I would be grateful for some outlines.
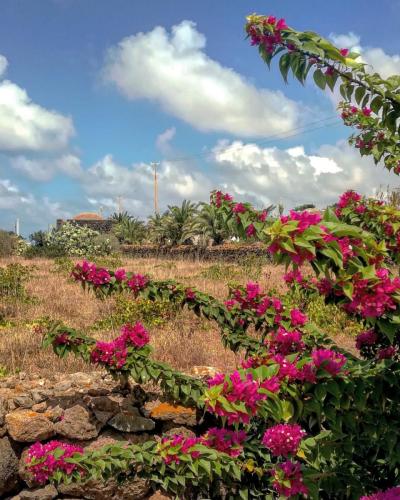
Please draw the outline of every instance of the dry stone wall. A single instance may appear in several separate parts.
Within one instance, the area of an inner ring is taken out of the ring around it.
[[[146,499],[161,500],[168,497],[160,492],[153,492],[145,480],[138,478],[119,484],[113,479],[105,483],[91,481],[81,484],[40,487],[32,482],[25,469],[25,460],[28,447],[34,442],[52,439],[78,444],[86,449],[92,449],[116,442],[139,443],[152,439],[158,439],[161,434],[185,433],[193,437],[199,423],[199,416],[194,409],[171,404],[165,400],[157,387],[147,387],[131,384],[129,389],[122,389],[120,384],[109,375],[101,372],[55,375],[51,380],[22,374],[0,380],[0,498],[18,500],[32,499],[81,498],[97,500]]]

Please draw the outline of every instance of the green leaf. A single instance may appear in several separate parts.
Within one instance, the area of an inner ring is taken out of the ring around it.
[[[313,76],[314,80],[318,87],[324,90],[326,86],[326,78],[324,74],[321,70],[322,69],[318,69],[314,72]]]
[[[364,96],[366,91],[365,87],[360,86],[360,87],[357,88],[355,92],[355,98],[357,103],[360,104],[360,103]]]
[[[289,69],[290,67],[290,55],[291,54],[287,53],[283,55],[282,55],[279,61],[279,68],[283,78],[286,84],[288,82],[287,78]]]

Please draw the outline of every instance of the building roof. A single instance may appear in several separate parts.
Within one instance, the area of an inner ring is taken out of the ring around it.
[[[96,213],[86,212],[88,213],[80,213],[73,217],[73,220],[104,220],[104,218],[100,215]]]

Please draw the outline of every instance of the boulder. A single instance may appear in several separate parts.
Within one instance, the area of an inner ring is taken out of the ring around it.
[[[114,416],[108,423],[111,427],[120,431],[127,432],[135,432],[150,431],[155,428],[155,422],[148,418],[143,417],[139,412],[138,408],[134,407],[130,407],[125,409]]]
[[[11,492],[17,487],[19,481],[18,474],[18,459],[11,445],[10,441],[8,437],[0,438],[0,497],[4,499],[3,494]]]
[[[26,409],[19,409],[7,414],[5,418],[7,429],[9,434],[15,441],[22,442],[32,442],[46,440],[54,435],[54,425],[47,417],[45,413],[39,413]]]
[[[137,500],[145,498],[149,491],[149,485],[144,479],[136,478],[128,480],[121,484],[120,484],[113,478],[105,482],[97,480],[91,480],[83,483],[65,484],[60,484],[58,487],[58,492],[64,496],[69,495],[74,497],[92,500],[120,500],[122,499]]]
[[[52,500],[58,497],[58,492],[56,488],[52,485],[47,485],[47,486],[30,490],[24,490],[20,492],[18,496],[11,500]]]
[[[69,439],[82,440],[88,440],[97,437],[102,426],[100,422],[96,420],[90,411],[84,405],[76,405],[65,410],[62,420],[58,421],[54,426],[55,432]]]
[[[179,406],[181,405],[175,405],[167,402],[163,402],[159,400],[149,401],[144,405],[143,414],[156,420],[167,421],[171,421],[176,424],[180,425],[195,426],[197,422],[196,411],[194,408]]]

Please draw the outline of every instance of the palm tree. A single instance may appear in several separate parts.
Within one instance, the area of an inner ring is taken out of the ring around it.
[[[167,230],[167,222],[166,218],[168,213],[166,212],[162,215],[158,213],[154,215],[148,217],[147,227],[148,237],[150,241],[157,244],[162,245],[166,244],[168,239]]]
[[[146,228],[144,222],[130,215],[126,216],[124,212],[124,214],[120,214],[120,221],[115,224],[113,231],[116,236],[121,243],[131,244],[138,243],[142,242],[145,238],[146,232]]]
[[[168,213],[166,217],[168,239],[169,239],[171,245],[187,243],[194,237],[194,233],[190,231],[190,227],[197,213],[198,205],[188,200],[184,200],[181,206],[168,206]]]
[[[200,236],[201,241],[206,244],[211,240],[214,245],[219,245],[227,238],[230,236],[230,232],[225,222],[221,213],[215,205],[211,205],[206,203],[201,203],[201,209],[190,225],[187,225],[184,236],[186,238],[196,235]]]
[[[131,219],[133,217],[126,211],[122,212],[115,212],[111,215],[110,219],[114,222],[118,224]]]

